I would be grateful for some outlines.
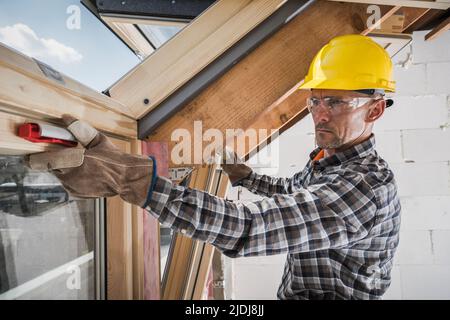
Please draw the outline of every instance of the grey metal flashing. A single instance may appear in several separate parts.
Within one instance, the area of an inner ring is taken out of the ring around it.
[[[156,129],[160,125],[168,119],[199,94],[204,89],[236,64],[252,51],[265,40],[277,31],[315,1],[317,0],[289,0],[269,17],[211,63],[152,110],[138,121],[138,135],[139,139],[144,139]]]

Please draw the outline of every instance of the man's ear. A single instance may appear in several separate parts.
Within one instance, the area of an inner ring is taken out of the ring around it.
[[[386,107],[386,102],[384,99],[380,99],[369,106],[369,110],[366,116],[365,122],[373,122],[380,118],[384,112],[384,111]]]

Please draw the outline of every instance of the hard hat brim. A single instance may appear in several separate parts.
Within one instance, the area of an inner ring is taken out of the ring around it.
[[[373,83],[359,81],[359,83],[355,83],[355,81],[348,81],[348,79],[313,79],[308,81],[303,82],[297,89],[301,90],[302,89],[319,89],[342,90],[349,90],[349,91],[366,89],[382,89],[388,92],[395,92],[395,87],[393,83],[392,86],[388,86],[380,85],[375,88],[374,87]]]

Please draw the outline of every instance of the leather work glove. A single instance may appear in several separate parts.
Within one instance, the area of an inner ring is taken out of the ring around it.
[[[228,149],[225,149],[222,156],[222,161],[221,165],[222,169],[228,176],[232,186],[236,186],[238,182],[247,177],[252,173],[252,169],[248,166],[238,157],[236,153]]]
[[[62,115],[63,120],[69,130],[84,148],[68,148],[60,150],[40,153],[29,155],[25,160],[29,168],[39,170],[50,170],[61,182],[64,188],[73,196],[83,198],[109,197],[118,195],[125,201],[143,207],[146,203],[150,187],[154,178],[154,161],[144,156],[127,154],[118,149],[106,136],[87,123],[79,120],[69,115]]]

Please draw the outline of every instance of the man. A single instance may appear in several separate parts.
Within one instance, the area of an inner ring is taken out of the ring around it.
[[[312,152],[305,169],[288,179],[260,175],[244,164],[224,164],[223,168],[234,186],[240,185],[255,193],[264,196],[262,200],[244,203],[234,203],[201,191],[174,185],[168,179],[156,176],[155,159],[125,154],[115,148],[107,138],[84,122],[65,116],[68,128],[87,149],[75,149],[32,155],[28,164],[35,168],[50,168],[72,195],[83,197],[99,197],[119,195],[125,200],[145,208],[162,223],[191,237],[208,242],[230,257],[283,254],[287,252],[287,261],[278,294],[279,299],[380,299],[389,286],[394,253],[397,247],[400,221],[400,207],[394,175],[384,160],[380,158],[375,150],[375,138],[372,132],[374,122],[382,116],[387,105],[393,102],[384,98],[385,91],[393,92],[392,64],[385,50],[367,37],[356,35],[336,37],[316,55],[304,82],[299,88],[311,90],[307,105],[314,121],[318,148]]]

